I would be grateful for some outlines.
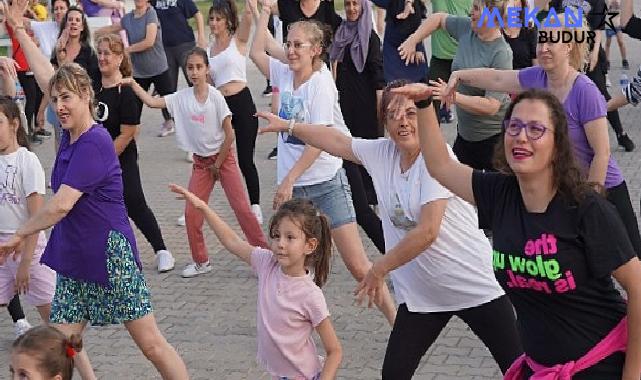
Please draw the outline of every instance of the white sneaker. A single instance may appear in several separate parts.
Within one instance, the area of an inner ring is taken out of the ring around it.
[[[263,223],[263,217],[261,208],[259,204],[255,204],[251,205],[251,210],[256,217],[259,225],[262,225]]]
[[[208,273],[212,270],[212,266],[210,264],[208,260],[207,262],[202,264],[192,263],[187,265],[184,269],[181,274],[183,278],[190,278],[195,277],[199,275]]]
[[[16,338],[18,338],[26,333],[32,327],[29,322],[25,319],[21,319],[14,323],[14,329],[16,336]]]
[[[160,250],[156,253],[155,260],[156,265],[159,273],[164,273],[173,270],[175,264],[175,260],[170,251],[166,250]]]
[[[175,133],[175,125],[173,120],[167,120],[162,124],[161,129],[158,135],[160,137],[165,137]]]
[[[187,162],[192,163],[194,162],[193,157],[193,153],[191,152],[187,152],[185,158]]]
[[[178,226],[185,226],[186,224],[185,215],[183,214],[182,216],[178,218],[176,223],[177,223]]]

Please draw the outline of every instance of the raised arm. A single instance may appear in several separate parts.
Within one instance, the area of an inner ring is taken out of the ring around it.
[[[207,36],[205,33],[205,25],[204,18],[201,12],[199,11],[194,14],[193,18],[195,19],[197,32],[197,46],[202,47],[200,48],[207,49]]]
[[[16,71],[17,63],[13,59],[6,57],[0,57],[0,75],[1,87],[2,95],[13,97],[16,95],[15,83],[17,79],[17,75]]]
[[[268,126],[261,128],[259,133],[274,132],[289,132],[307,144],[326,152],[334,156],[339,157],[360,164],[351,147],[352,141],[352,137],[346,135],[337,129],[329,127],[325,125],[318,125],[299,123],[293,123],[290,132],[290,121],[282,119],[272,113],[266,112],[258,112],[256,116],[268,121]]]
[[[154,97],[146,91],[132,78],[123,78],[119,84],[126,85],[130,85],[137,97],[145,104],[149,107],[154,108],[166,108],[166,103],[164,97]]]
[[[271,14],[271,10],[269,6],[263,5],[260,12],[256,27],[256,30],[250,52],[250,57],[264,76],[268,79],[270,79],[269,57],[266,51],[266,32],[269,18]]]
[[[491,91],[495,91],[513,93],[518,93],[523,91],[518,78],[518,70],[499,70],[491,68],[477,68],[475,69],[470,69],[454,71],[451,75],[447,85],[442,91],[440,95],[442,99],[445,103],[452,104],[455,102],[456,90],[457,84],[462,83],[469,86]]]
[[[251,259],[251,253],[254,248],[250,244],[243,240],[230,228],[228,224],[223,221],[205,202],[189,191],[178,185],[170,184],[169,186],[171,191],[179,195],[194,206],[198,211],[202,212],[207,222],[225,248],[230,252],[249,264]]]
[[[248,1],[243,12],[239,25],[235,35],[236,43],[237,46],[243,55],[246,51],[246,46],[248,42],[251,33],[251,29],[253,21],[253,13],[255,12],[250,5],[250,2]]]
[[[433,107],[431,105],[426,108],[419,108],[418,113],[419,140],[423,157],[430,175],[449,190],[471,204],[475,204],[472,186],[472,170],[469,166],[462,164],[449,155],[446,143],[441,133]],[[391,90],[395,93],[405,95],[416,101],[427,99],[430,94],[429,87],[424,84],[416,83]]]
[[[49,80],[54,75],[54,69],[49,60],[49,58],[45,57],[30,36],[26,32],[22,16],[28,4],[28,0],[14,0],[9,7],[4,2],[0,2],[0,10],[2,10],[14,32],[14,36],[19,43],[21,47],[38,84],[43,93],[48,93]]]
[[[434,13],[427,17],[415,32],[410,35],[398,48],[399,55],[407,64],[415,59],[417,45],[423,42],[423,40],[429,36],[435,31],[439,29],[445,29],[445,24],[448,14],[446,13]]]
[[[634,14],[633,9],[633,0],[621,0],[621,11],[619,16],[620,18],[620,24],[625,30],[628,23],[632,18]]]
[[[123,29],[121,23],[118,21],[110,25],[109,25],[96,29],[94,33],[94,37],[97,38],[103,35],[110,34],[115,34],[119,32],[119,31]]]

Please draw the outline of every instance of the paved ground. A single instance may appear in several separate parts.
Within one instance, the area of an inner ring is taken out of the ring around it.
[[[173,137],[161,138],[156,137],[161,117],[159,112],[145,109],[139,141],[140,163],[147,199],[160,224],[167,244],[177,258],[177,270],[166,274],[156,274],[153,265],[153,252],[140,233],[136,233],[148,283],[152,291],[156,317],[163,333],[182,355],[194,379],[269,379],[255,364],[256,339],[256,281],[246,265],[224,250],[213,234],[207,231],[206,236],[214,269],[211,274],[188,280],[179,277],[179,270],[191,260],[184,228],[176,226],[175,221],[182,214],[183,203],[175,200],[166,188],[171,181],[186,185],[191,166],[184,160],[184,154],[177,149]],[[355,284],[339,257],[334,257],[331,276],[325,292],[335,326],[344,348],[344,357],[339,379],[378,379],[390,329],[379,312],[354,306],[351,294]],[[499,379],[500,372],[488,352],[481,343],[460,320],[454,319],[447,326],[437,341],[424,357],[415,378],[423,380],[436,379]],[[137,349],[122,326],[114,327],[89,329],[84,341],[100,379],[158,379],[154,369]],[[262,188],[262,203],[266,221],[271,215],[270,205],[275,185],[275,161],[267,161],[266,156],[274,144],[274,136],[258,137],[256,157]],[[635,209],[638,215],[641,180],[638,163],[641,156],[641,147],[633,153],[625,153],[617,148],[611,135],[612,149],[627,179]],[[13,330],[8,317],[0,318],[0,378],[8,378],[8,350],[13,339]],[[641,144],[641,132],[637,125],[641,114],[639,109],[628,108],[621,112],[625,128],[636,143]],[[211,206],[239,231],[238,226],[219,186],[212,197]],[[266,82],[252,66],[249,83],[259,108],[267,108],[269,100],[260,96]],[[35,149],[48,173],[53,159],[53,143],[49,141]],[[641,63],[640,42],[627,39],[631,67],[636,68]],[[617,90],[620,67],[617,47],[613,51],[613,91]],[[376,257],[375,248],[362,234],[370,257]],[[443,126],[450,140],[455,132],[455,124]],[[34,310],[25,305],[31,322],[39,321]]]

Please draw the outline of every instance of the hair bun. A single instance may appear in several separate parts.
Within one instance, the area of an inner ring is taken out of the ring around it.
[[[82,351],[83,347],[83,343],[81,335],[77,334],[72,334],[68,339],[67,344],[77,352],[78,352]]]

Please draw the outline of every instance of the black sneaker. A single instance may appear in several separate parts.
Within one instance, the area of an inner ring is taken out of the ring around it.
[[[43,139],[43,138],[35,134],[31,134],[29,138],[29,142],[33,144],[42,144],[44,140]]]
[[[606,60],[605,67],[606,65],[605,71],[608,72],[610,71],[610,61],[608,60]]]
[[[39,129],[35,131],[35,134],[36,136],[49,137],[53,134],[52,133],[48,131],[43,128],[44,129]]]
[[[622,65],[624,70],[629,70],[630,68],[629,63],[627,59],[623,59],[622,61]]]
[[[267,85],[267,86],[263,92],[262,93],[263,96],[271,96],[272,92],[272,87],[271,85]]]
[[[635,145],[628,135],[624,133],[618,136],[617,137],[618,144],[624,148],[626,152],[631,152],[635,149]]]
[[[270,160],[275,160],[277,159],[277,155],[278,151],[276,146],[269,154],[267,158]]]

